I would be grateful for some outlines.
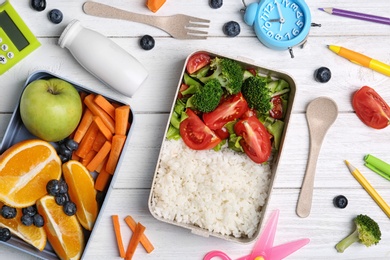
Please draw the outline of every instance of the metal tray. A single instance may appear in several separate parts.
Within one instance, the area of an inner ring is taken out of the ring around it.
[[[23,124],[20,115],[19,108],[20,98],[15,109],[9,123],[0,146],[0,155],[9,147],[21,141],[30,139],[37,138],[28,131]],[[126,151],[134,124],[134,115],[131,110],[129,118],[129,122],[132,126],[128,132],[126,141],[115,172],[112,178],[108,188],[105,192],[103,201],[100,208],[94,227],[91,232],[85,230],[85,237],[86,245],[82,257],[88,249],[89,245],[88,241],[97,234],[95,231],[102,217],[102,213],[106,205],[114,183],[118,175],[117,172],[119,170],[125,154],[123,151]],[[9,241],[5,242],[0,241],[3,244],[14,248],[41,259],[50,260],[59,259],[52,248],[49,241],[43,251],[40,251],[22,240],[14,236]],[[64,80],[72,84],[77,90],[89,93],[100,94],[91,90],[72,81],[63,78],[50,72],[44,71],[36,71],[28,77],[23,89],[31,82],[38,79],[57,78]],[[121,105],[129,105],[115,99],[105,96],[109,101],[113,101]]]
[[[176,92],[175,97],[178,95],[182,81],[186,68],[186,64],[191,56],[199,52],[206,53],[213,57],[220,57],[229,58],[237,61],[241,63],[244,68],[254,68],[258,70],[260,74],[271,76],[273,78],[286,80],[290,86],[290,90],[288,106],[284,120],[285,123],[279,149],[273,158],[271,170],[271,174],[269,186],[267,193],[267,198],[261,212],[260,220],[255,234],[251,238],[245,237],[238,238],[233,236],[229,236],[202,228],[196,225],[190,224],[185,224],[165,219],[159,216],[153,212],[153,206],[154,190],[159,167],[161,163],[163,149],[161,149],[159,155],[153,180],[148,202],[149,210],[155,218],[163,222],[190,229],[192,233],[206,237],[212,236],[231,241],[241,243],[250,243],[258,237],[266,209],[271,193],[273,185],[273,182],[277,173],[277,166],[283,149],[283,145],[287,130],[296,91],[296,85],[292,77],[285,73],[280,71],[264,67],[257,64],[251,60],[243,58],[236,58],[201,50],[189,55],[185,61]],[[163,147],[164,143],[166,140],[166,134],[171,120],[168,120],[166,127],[164,136],[161,147]],[[169,118],[170,119],[174,111],[174,109],[176,98],[173,102]]]

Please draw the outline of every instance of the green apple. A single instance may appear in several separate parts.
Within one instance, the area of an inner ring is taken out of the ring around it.
[[[79,94],[76,88],[71,84],[61,79],[55,78],[49,79],[40,79],[33,81],[27,85],[22,94],[20,102],[20,113],[22,121],[26,128],[35,136],[49,142],[54,142],[62,140],[69,136],[76,128],[80,121],[82,114],[82,102]]]

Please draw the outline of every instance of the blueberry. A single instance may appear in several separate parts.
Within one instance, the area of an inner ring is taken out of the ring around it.
[[[229,37],[234,37],[238,35],[239,35],[240,31],[240,26],[237,22],[233,21],[228,21],[230,22],[225,23],[223,27],[223,33]]]
[[[223,0],[210,0],[209,3],[210,7],[214,9],[218,9],[218,8],[222,7],[223,4]]]
[[[67,147],[65,143],[64,143],[60,145],[59,148],[59,154],[64,155],[66,157],[71,157],[72,153],[72,150],[71,150]]]
[[[71,202],[72,201],[68,201],[64,204],[63,209],[65,214],[69,216],[71,216],[75,214],[77,209],[75,203]]]
[[[62,206],[68,201],[69,201],[69,197],[68,194],[64,193],[66,194],[60,194],[62,193],[58,194],[55,197],[56,204]]]
[[[334,206],[340,208],[344,208],[348,205],[348,201],[346,197],[342,195],[340,195],[336,196],[333,200],[333,202]]]
[[[26,226],[30,226],[32,225],[34,221],[33,222],[33,217],[28,215],[23,215],[21,218],[21,223]]]
[[[69,150],[74,151],[78,149],[78,145],[79,145],[77,142],[72,139],[68,139],[65,141],[65,145]]]
[[[57,24],[61,23],[63,19],[63,15],[61,11],[57,9],[51,9],[53,10],[49,11],[48,16],[50,21],[56,24]]]
[[[59,183],[59,192],[60,194],[64,194],[68,192],[68,187],[67,183],[63,180],[60,180]]]
[[[324,83],[328,82],[331,78],[331,71],[326,67],[321,67],[316,70],[315,69],[314,76],[316,81],[319,82]]]
[[[33,217],[37,212],[37,210],[35,206],[36,205],[32,206],[31,206],[23,208],[22,211],[23,215],[27,215],[31,217]]]
[[[66,156],[62,154],[60,154],[58,155],[62,163],[65,163],[69,161],[71,157]]]
[[[35,214],[33,218],[33,224],[37,227],[43,227],[44,223],[44,219],[43,219],[42,215],[38,214]]]
[[[34,10],[38,11],[42,11],[46,9],[46,0],[31,0],[31,6]]]
[[[47,183],[46,188],[47,191],[50,195],[55,196],[58,194],[59,194],[60,189],[60,185],[58,180],[54,179],[52,180],[51,180]]]
[[[16,208],[11,207],[4,205],[3,205],[1,209],[1,214],[4,218],[9,219],[11,219],[15,217],[17,213]]]
[[[9,229],[7,228],[0,228],[0,241],[6,242],[7,241],[11,238],[11,233]]]
[[[140,44],[141,48],[145,50],[149,50],[153,49],[155,45],[155,41],[153,37],[149,35],[144,35],[140,40]]]

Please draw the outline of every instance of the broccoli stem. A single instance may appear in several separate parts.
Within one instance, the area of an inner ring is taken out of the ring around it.
[[[342,240],[337,244],[336,243],[336,248],[338,252],[343,253],[345,249],[349,247],[352,244],[356,242],[360,241],[358,229],[355,230],[355,231],[348,236]]]

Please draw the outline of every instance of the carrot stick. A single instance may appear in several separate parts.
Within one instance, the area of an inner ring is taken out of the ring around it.
[[[94,116],[93,119],[96,124],[98,127],[100,131],[105,137],[107,140],[111,140],[113,135],[112,134],[110,130],[108,128],[104,123],[102,119],[98,116]]]
[[[100,191],[104,191],[107,187],[108,185],[112,175],[109,174],[105,169],[106,168],[102,168],[97,177],[95,181],[95,186],[94,186],[96,190]]]
[[[122,150],[125,143],[126,137],[125,135],[114,135],[112,139],[112,144],[111,149],[107,162],[106,167],[106,171],[111,174],[114,174],[115,169],[117,164]]]
[[[106,156],[102,162],[98,165],[95,171],[99,173],[104,169],[105,171],[106,161],[108,160],[108,156]]]
[[[78,148],[75,152],[76,155],[82,158],[85,158],[88,153],[92,148],[93,143],[96,137],[99,130],[97,125],[94,123],[92,123],[88,129],[80,143]]]
[[[93,116],[92,112],[88,109],[85,109],[85,112],[84,112],[81,120],[75,132],[73,139],[75,142],[80,143],[80,142],[84,136],[87,131],[93,120]]]
[[[92,159],[96,156],[97,152],[93,150],[90,150],[85,157],[86,158],[80,158],[79,161],[85,166],[87,166]]]
[[[94,102],[94,99],[95,95],[93,94],[89,94],[88,96],[84,98],[84,102],[86,106],[90,109],[93,115],[98,116],[102,119],[105,125],[109,128],[112,133],[114,133],[115,129],[115,124],[113,119],[101,108]]]
[[[121,258],[125,258],[126,256],[126,255],[123,243],[120,227],[119,219],[118,215],[112,215],[112,219],[114,228],[115,236],[116,236],[117,244],[119,250],[119,254]]]
[[[129,123],[130,106],[126,105],[122,106],[121,106],[115,109],[115,134],[124,135],[126,135],[127,127]]]
[[[167,0],[147,0],[146,4],[149,10],[150,10],[155,13],[156,12],[157,12],[166,1]]]
[[[141,244],[142,244],[145,249],[147,253],[151,253],[154,249],[154,247],[146,236],[147,235],[143,234],[140,239]],[[125,218],[126,225],[127,224],[133,232],[135,232],[136,226],[137,224],[133,218],[130,215]]]
[[[86,167],[86,168],[91,172],[95,171],[99,164],[103,162],[103,161],[110,152],[111,148],[111,143],[108,141],[106,141],[102,147],[99,152],[96,153],[96,154]]]
[[[127,248],[126,253],[125,259],[128,260],[132,259],[133,256],[138,245],[140,241],[140,239],[143,234],[145,230],[145,228],[142,224],[138,222],[136,226],[135,230],[131,238]]]
[[[115,108],[106,98],[99,94],[95,97],[94,102],[101,108],[113,119],[115,118]]]
[[[99,131],[95,139],[95,141],[92,148],[94,151],[98,152],[106,141],[107,141],[106,137]]]

